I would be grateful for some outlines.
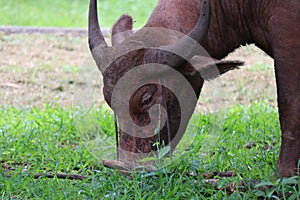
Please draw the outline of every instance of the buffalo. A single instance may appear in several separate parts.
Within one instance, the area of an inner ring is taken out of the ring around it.
[[[278,100],[279,117],[282,135],[280,155],[277,166],[282,177],[287,177],[297,173],[300,154],[300,86],[300,40],[299,36],[300,26],[300,0],[262,0],[258,1],[248,0],[219,1],[213,0],[159,0],[146,25],[135,33],[132,29],[133,19],[128,15],[122,15],[112,28],[112,46],[107,45],[98,22],[97,9],[97,0],[90,0],[89,15],[89,29],[88,33],[90,50],[97,65],[103,76],[104,86],[103,90],[105,99],[115,112],[120,128],[118,144],[120,150],[118,160],[137,160],[141,158],[135,155],[155,152],[159,146],[169,145],[171,153],[181,138],[193,112],[202,87],[204,80],[212,79],[243,64],[241,61],[233,61],[221,60],[239,46],[253,43],[274,59]],[[160,117],[153,117],[157,112]]]

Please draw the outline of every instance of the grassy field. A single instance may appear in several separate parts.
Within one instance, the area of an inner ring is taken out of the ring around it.
[[[221,113],[225,120],[220,132],[214,134],[213,142],[209,143],[211,136],[209,132],[210,128],[219,122],[213,121],[216,114],[202,115],[196,113],[190,123],[199,128],[192,145],[182,156],[170,165],[152,173],[123,175],[118,172],[102,167],[100,158],[87,150],[78,120],[87,110],[54,108],[47,106],[43,109],[26,108],[22,109],[8,108],[0,108],[0,151],[2,168],[0,168],[0,189],[2,198],[21,199],[34,198],[57,199],[181,199],[254,199],[258,198],[267,199],[299,199],[300,193],[300,181],[296,177],[280,180],[275,180],[273,175],[277,172],[275,166],[279,149],[280,134],[277,110],[263,102],[246,107],[237,105]],[[111,112],[105,108],[92,109],[97,118],[89,118],[90,132],[100,132],[104,138],[113,137],[113,117]],[[58,174],[56,173],[75,174],[88,177],[84,180],[72,180],[42,177],[34,179],[37,174]],[[209,179],[220,179],[215,187],[206,183],[208,180],[200,174],[229,171],[236,173],[236,177],[222,178],[216,174]],[[259,184],[253,180],[261,180]]]
[[[50,1],[44,0],[25,0],[27,1],[19,0],[0,0],[0,25],[11,25],[34,26],[48,26],[71,27],[87,27],[87,13],[89,1],[85,0],[54,0]],[[138,1],[130,0],[98,0],[100,22],[103,27],[111,27],[121,14],[128,13],[136,20],[135,27],[141,27],[145,22],[156,4],[157,0],[142,0]]]

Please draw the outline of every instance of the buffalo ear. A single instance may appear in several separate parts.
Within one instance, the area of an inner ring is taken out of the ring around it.
[[[199,56],[194,56],[190,61],[193,67],[192,71],[191,68],[185,68],[184,71],[191,75],[197,73],[195,72],[199,72],[201,76],[204,80],[210,80],[214,79],[227,72],[231,70],[233,70],[237,69],[244,64],[244,62],[237,60],[219,60],[213,59],[209,57]]]
[[[121,16],[113,26],[112,31],[112,44],[113,46],[116,45],[123,43],[127,38],[133,34],[132,28],[133,22],[133,21],[132,17],[126,14],[125,14]]]
[[[216,65],[220,73],[220,75],[221,75],[227,72],[232,70],[239,69],[239,65],[240,66],[244,65],[244,62],[243,61],[235,60],[221,60],[216,62]]]

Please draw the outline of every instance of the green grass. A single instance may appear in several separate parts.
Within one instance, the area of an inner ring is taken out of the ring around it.
[[[151,174],[134,174],[130,177],[123,175],[116,171],[104,168],[99,160],[87,148],[83,132],[91,133],[96,132],[107,139],[114,137],[113,114],[106,108],[95,108],[88,111],[83,109],[53,108],[47,106],[43,109],[28,108],[18,109],[12,108],[0,108],[0,151],[2,168],[0,168],[0,194],[3,199],[27,199],[31,198],[56,199],[255,199],[259,197],[266,199],[287,199],[286,194],[293,194],[290,199],[299,199],[300,191],[299,187],[300,183],[299,178],[295,177],[275,181],[274,176],[276,172],[275,166],[279,150],[280,133],[277,110],[263,102],[254,104],[246,107],[237,105],[227,111],[216,114],[201,115],[196,113],[191,120],[190,130],[197,131],[193,144],[187,149],[185,154],[169,166]],[[237,173],[236,177],[224,179],[218,183],[217,189],[203,183],[200,174],[215,171],[232,171]],[[39,173],[60,173],[80,174],[91,178],[87,180],[81,181],[42,178],[34,179],[33,175]],[[253,180],[261,180],[260,185],[273,185],[264,191],[258,187],[247,185],[236,190],[230,196],[222,188],[230,182],[252,181]],[[3,165],[13,167],[14,171],[3,169]],[[248,144],[252,144],[251,148],[244,148]],[[7,178],[7,173],[12,176]],[[189,176],[192,172],[195,176]]]
[[[89,1],[85,0],[54,0],[50,1],[44,0],[0,0],[0,25],[12,25],[35,26],[50,26],[73,27],[87,27],[87,13]],[[138,1],[130,0],[98,0],[99,16],[102,27],[111,27],[121,14],[127,13],[133,16],[136,21],[135,27],[141,27],[146,21],[154,7],[157,1],[158,0],[142,0]]]
[[[273,66],[271,65],[269,65],[263,62],[259,63],[255,65],[248,68],[249,71],[265,71],[272,70],[273,68]]]

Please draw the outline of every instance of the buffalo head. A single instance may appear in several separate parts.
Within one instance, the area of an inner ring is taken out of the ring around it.
[[[203,1],[199,20],[187,36],[174,30],[170,30],[163,28],[145,27],[135,33],[132,30],[132,18],[124,14],[115,24],[112,31],[112,46],[108,46],[99,27],[97,12],[97,0],[91,0],[89,11],[89,47],[98,67],[103,75],[104,83],[103,93],[106,101],[116,114],[120,128],[120,151],[119,160],[134,162],[163,146],[169,145],[171,153],[181,138],[192,114],[205,79],[211,79],[242,64],[238,61],[220,61],[209,58],[209,56],[199,44],[205,39],[210,25],[210,9],[208,0]]]

